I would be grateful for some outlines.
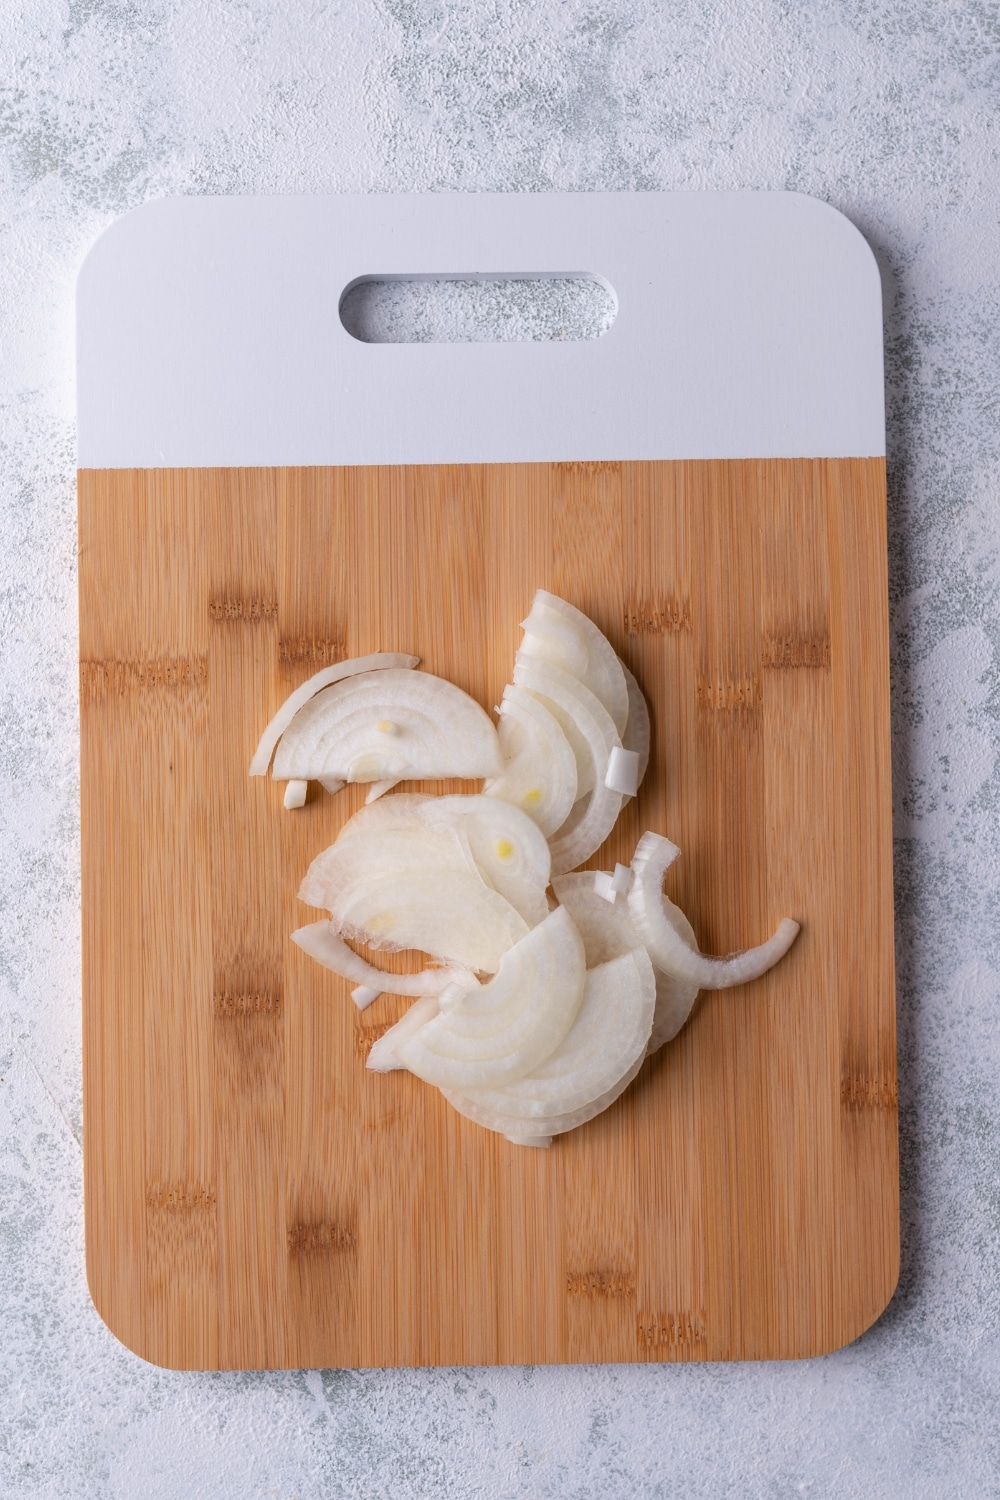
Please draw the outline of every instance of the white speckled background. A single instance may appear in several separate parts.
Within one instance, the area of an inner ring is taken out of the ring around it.
[[[669,1497],[674,1500],[1000,1496],[1000,926],[998,922],[1000,519],[1000,9],[995,0],[672,0],[472,0],[424,4],[409,0],[21,0],[0,10],[0,1230],[0,1495],[35,1500],[484,1497]],[[673,187],[790,187],[830,200],[870,237],[883,272],[886,310],[903,1200],[903,1274],[896,1298],[880,1322],[852,1347],[810,1364],[183,1376],[143,1365],[114,1341],[90,1306],[82,1264],[73,369],[73,281],[84,251],[118,212],[163,193],[408,190],[655,189]]]

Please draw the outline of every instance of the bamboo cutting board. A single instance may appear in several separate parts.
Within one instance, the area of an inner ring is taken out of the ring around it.
[[[429,461],[373,463],[344,441],[323,464],[296,432],[306,463],[258,462],[249,429],[228,428],[251,462],[216,462],[183,432],[147,454],[128,451],[142,413],[109,440],[86,414],[82,380],[80,506],[85,1128],[88,1275],[96,1306],[121,1341],[157,1364],[198,1369],[805,1357],[853,1340],[885,1308],[899,1269],[890,817],[884,463],[879,453],[847,452],[797,453],[787,425],[760,439],[761,457],[725,453],[725,434],[700,433],[722,456],[672,454],[670,431],[656,439],[663,456],[597,457],[538,459],[533,410],[507,439],[514,462]],[[343,984],[291,945],[288,933],[315,915],[294,896],[305,869],[361,802],[357,787],[285,813],[279,785],[246,776],[258,734],[284,697],[322,664],[375,650],[407,650],[491,707],[510,678],[522,620],[538,586],[560,593],[597,621],[647,692],[655,731],[650,772],[594,866],[628,860],[644,828],[669,834],[683,851],[667,882],[708,952],[760,943],[785,914],[804,923],[792,953],[757,984],[702,997],[690,1023],[607,1113],[543,1151],[519,1148],[463,1119],[413,1076],[365,1072],[367,1047],[406,1007],[385,994],[361,1015]],[[693,448],[690,421],[675,442]]]

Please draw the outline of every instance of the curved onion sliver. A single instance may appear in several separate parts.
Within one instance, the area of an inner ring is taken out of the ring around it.
[[[477,982],[473,973],[459,965],[453,965],[428,969],[413,974],[394,974],[381,970],[353,951],[338,934],[330,921],[324,920],[298,929],[291,934],[291,940],[306,953],[328,969],[369,993],[363,995],[363,1004],[354,996],[358,1008],[363,1009],[383,992],[410,997],[436,997],[450,984],[459,983],[471,989]]]
[[[420,657],[400,653],[373,653],[363,657],[349,659],[322,669],[304,682],[286,699],[263,732],[249,767],[249,776],[266,775],[274,751],[285,730],[298,712],[313,696],[325,688],[348,677],[376,670],[416,668]]]
[[[719,989],[742,984],[761,976],[786,953],[800,930],[800,924],[789,918],[782,919],[772,937],[760,946],[723,958],[703,956],[687,940],[677,921],[679,910],[662,893],[664,872],[681,851],[670,841],[652,832],[646,832],[640,840],[633,859],[634,880],[628,897],[630,912],[640,937],[655,964],[676,978],[704,989]]]
[[[512,803],[530,816],[548,838],[564,822],[577,798],[578,778],[576,757],[559,723],[543,701],[519,685],[507,685],[499,709],[500,719],[498,734],[505,765],[501,775],[485,782],[484,794]]]
[[[399,1061],[428,1083],[461,1089],[498,1086],[518,1079],[545,1061],[560,1045],[576,1018],[583,996],[585,977],[583,944],[567,911],[559,907],[503,955],[496,977],[476,990],[441,996],[441,1013],[395,1050]]]
[[[525,654],[551,663],[563,669],[582,683],[599,699],[611,718],[619,735],[624,732],[629,712],[629,696],[622,664],[607,639],[589,617],[563,599],[544,590],[537,590],[530,613],[522,623],[525,634],[521,649]]]

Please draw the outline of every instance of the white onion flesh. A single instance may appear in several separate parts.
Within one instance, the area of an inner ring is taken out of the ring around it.
[[[362,657],[354,658],[323,668],[298,687],[284,702],[264,730],[250,764],[249,776],[265,776],[275,749],[285,730],[302,707],[321,690],[351,676],[378,670],[416,668],[420,657],[399,653],[373,653]]]
[[[321,690],[301,707],[283,734],[274,756],[274,779],[317,779],[331,777],[348,782],[368,783],[453,776],[468,779],[498,775],[502,766],[496,730],[481,706],[454,684],[426,673],[391,668],[350,677]]]
[[[566,820],[550,839],[553,873],[571,870],[591,856],[603,843],[613,828],[621,809],[622,795],[605,786],[605,782],[611,750],[621,745],[616,728],[603,706],[590,690],[561,669],[546,662],[533,662],[519,651],[514,672],[515,683],[540,697],[550,707],[563,728],[577,756],[579,787],[584,791]]]
[[[305,804],[308,792],[308,782],[304,780],[289,780],[286,784],[283,800],[283,806],[288,810],[300,808]]]
[[[622,742],[625,749],[635,752],[638,756],[638,785],[642,783],[648,765],[651,742],[651,726],[648,705],[636,678],[622,661],[621,665],[625,677],[628,696],[628,719],[622,735]]]
[[[640,1056],[623,1076],[604,1094],[572,1112],[534,1121],[522,1117],[501,1114],[485,1109],[467,1095],[451,1089],[442,1089],[444,1096],[457,1112],[483,1127],[501,1134],[517,1144],[551,1144],[551,1138],[575,1129],[607,1110],[625,1091],[637,1076],[644,1062],[644,1057]]]
[[[541,1065],[560,1045],[576,1018],[583,997],[585,977],[583,944],[567,911],[559,907],[504,954],[495,978],[446,1007],[395,1053],[410,1070],[429,1083],[449,1088],[493,1087],[514,1081]]]
[[[464,834],[475,867],[486,883],[506,898],[531,928],[544,920],[549,912],[546,896],[551,870],[550,850],[544,834],[528,815],[510,803],[484,795],[456,795],[428,799],[421,807],[418,815],[427,827],[433,827],[438,821],[451,824]]]
[[[498,734],[505,765],[501,775],[485,782],[484,794],[512,803],[530,816],[548,838],[564,822],[577,798],[578,777],[576,756],[559,723],[542,700],[517,685],[507,685],[498,711],[500,718]]]
[[[610,1090],[645,1052],[652,1025],[655,1001],[655,980],[646,951],[639,947],[587,972],[583,997],[576,1019],[559,1046],[541,1065],[501,1089],[477,1088],[468,1090],[467,1097],[485,1109],[507,1116],[515,1116],[536,1121],[574,1112]]]
[[[354,984],[364,993],[359,997],[357,990],[352,996],[359,1009],[364,1009],[383,992],[409,997],[437,996],[452,983],[460,983],[465,988],[472,988],[477,982],[474,973],[458,964],[428,969],[412,974],[394,974],[380,969],[360,956],[342,939],[330,921],[320,921],[296,930],[291,935],[292,941],[323,966]]]
[[[521,649],[525,654],[551,663],[567,672],[587,687],[602,703],[612,720],[619,735],[624,731],[629,713],[628,690],[622,664],[606,637],[588,617],[566,601],[544,590],[537,590],[529,616],[521,623],[525,634]]]
[[[625,796],[633,797],[637,794],[639,783],[639,770],[640,758],[638,752],[628,750],[621,746],[614,746],[611,750],[604,782],[606,787]]]
[[[634,880],[629,896],[629,906],[637,932],[655,964],[676,978],[696,985],[703,989],[719,989],[746,983],[761,976],[787,953],[801,926],[791,919],[782,919],[772,937],[762,945],[724,958],[709,957],[699,953],[685,937],[677,920],[681,912],[663,895],[662,884],[665,871],[680,852],[670,841],[648,831],[640,840],[633,859]]]
[[[396,1056],[396,1047],[414,1035],[438,1013],[438,999],[432,996],[417,1000],[398,1022],[372,1044],[365,1066],[372,1071],[381,1072],[403,1070],[405,1066]]]
[[[314,860],[300,891],[301,898],[338,916],[356,890],[391,872],[407,871],[426,880],[436,879],[436,872],[450,870],[475,876],[510,903],[530,928],[546,918],[549,909],[545,894],[550,878],[550,850],[543,833],[532,820],[513,805],[482,795],[425,796],[417,794],[401,794],[362,808],[343,828],[336,842]]]
[[[588,969],[604,963],[641,944],[642,940],[633,921],[627,900],[620,900],[611,905],[594,887],[591,875],[585,872],[576,872],[557,877],[552,884],[559,902],[568,908],[584,942]],[[656,984],[656,1003],[646,1055],[651,1055],[678,1033],[691,1013],[699,992],[698,984],[672,976],[658,967],[654,958],[653,968]],[[673,906],[673,918],[682,937],[697,951],[695,935],[683,911]]]

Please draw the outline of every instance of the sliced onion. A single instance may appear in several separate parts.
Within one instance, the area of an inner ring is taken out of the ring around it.
[[[386,951],[414,949],[478,972],[496,973],[504,954],[528,932],[527,924],[515,909],[477,875],[444,869],[431,876],[419,869],[389,873],[341,899],[331,913],[341,934]]]
[[[626,683],[628,696],[628,717],[622,740],[624,748],[638,754],[638,785],[642,783],[648,765],[651,740],[651,729],[648,705],[635,677],[624,663],[620,662]]]
[[[351,982],[365,992],[360,997],[356,990],[352,997],[362,1010],[382,993],[422,997],[437,996],[452,983],[460,983],[466,988],[473,988],[477,981],[471,971],[458,965],[427,969],[415,974],[395,974],[386,972],[371,964],[349,947],[329,921],[321,921],[293,931],[291,938],[301,949],[328,969]]]
[[[610,1107],[625,1091],[640,1071],[645,1057],[640,1056],[623,1076],[604,1094],[576,1110],[562,1115],[536,1120],[496,1113],[482,1107],[467,1095],[451,1089],[442,1089],[443,1095],[456,1111],[483,1127],[502,1134],[514,1144],[525,1144],[550,1145],[552,1137],[568,1132],[586,1123]]]
[[[366,819],[363,834],[352,828],[357,819],[351,819],[335,842],[313,860],[299,890],[300,900],[338,915],[344,902],[386,875],[401,873],[430,882],[443,872],[460,872],[482,883],[466,843],[452,824],[425,826],[412,815],[405,821],[389,815],[380,820]],[[394,812],[395,798],[363,810],[366,814],[383,807]]]
[[[320,691],[301,707],[283,734],[274,759],[274,779],[315,779],[330,777],[361,783],[449,776],[471,778],[498,775],[502,767],[496,729],[482,708],[456,685],[430,674],[401,669],[387,669],[350,677]]]
[[[585,871],[561,875],[552,882],[559,902],[568,908],[584,942],[588,969],[607,962],[642,942],[632,918],[628,902],[622,899],[610,904],[593,885],[593,877]],[[676,978],[660,969],[654,961],[653,968],[656,984],[656,1002],[647,1051],[649,1056],[678,1033],[690,1014],[699,993],[698,983]],[[672,918],[680,934],[693,950],[698,951],[695,935],[683,911],[673,906]],[[609,883],[615,878],[607,875]]]
[[[800,924],[787,918],[781,920],[773,936],[762,945],[722,959],[701,955],[686,937],[677,919],[683,914],[663,895],[662,884],[665,871],[681,851],[670,841],[652,832],[646,832],[640,840],[633,859],[634,880],[629,896],[629,907],[637,931],[655,964],[676,978],[705,989],[720,989],[749,982],[763,974],[786,953],[800,930]]]
[[[606,787],[625,796],[633,797],[637,794],[639,783],[639,770],[640,758],[638,752],[628,750],[620,746],[614,746],[611,751],[604,781]]]
[[[546,896],[551,870],[550,850],[544,834],[528,815],[510,803],[483,795],[455,795],[428,799],[419,809],[418,817],[428,828],[443,823],[459,828],[465,836],[475,867],[486,882],[507,899],[531,928],[544,920],[549,912]]]
[[[438,999],[432,995],[416,1001],[398,1022],[372,1044],[365,1066],[372,1071],[385,1072],[404,1069],[404,1065],[396,1056],[396,1047],[414,1035],[438,1013]]]
[[[526,814],[508,803],[480,795],[426,796],[403,793],[363,808],[344,826],[336,842],[314,860],[300,891],[303,900],[338,914],[355,891],[391,872],[408,872],[432,881],[438,871],[453,870],[475,876],[509,901],[530,928],[545,918],[549,910],[545,894],[550,876],[550,851],[544,835]]]
[[[349,659],[324,668],[301,684],[283,703],[262,734],[249,768],[249,776],[266,775],[275,748],[282,735],[297,713],[313,696],[326,687],[351,676],[376,670],[416,668],[420,657],[397,653],[373,653],[362,657]]]
[[[410,1070],[429,1083],[453,1088],[488,1087],[509,1083],[541,1065],[560,1045],[576,1018],[583,996],[585,977],[583,944],[567,911],[559,907],[503,955],[496,977],[476,990],[466,992],[396,1050],[396,1055]]]
[[[622,664],[605,636],[587,616],[566,601],[543,590],[537,590],[528,618],[521,623],[525,633],[521,649],[528,656],[536,657],[563,669],[582,683],[599,699],[609,714],[620,736],[625,728],[629,710],[628,691]]]
[[[297,809],[305,804],[308,792],[308,782],[304,780],[289,780],[286,785],[283,801],[284,807],[289,810]]]
[[[605,780],[611,751],[621,743],[614,725],[604,708],[586,686],[576,681],[560,668],[544,662],[534,663],[519,652],[515,667],[515,683],[542,698],[560,722],[577,756],[580,788],[589,788],[590,795],[579,798],[569,816],[550,840],[553,872],[560,873],[573,869],[593,854],[610,834],[621,808],[623,795],[605,786]]]
[[[498,712],[500,719],[498,734],[505,765],[501,775],[486,782],[483,789],[485,794],[511,803],[529,815],[547,837],[556,831],[568,815],[577,797],[578,778],[576,756],[559,723],[542,700],[518,685],[507,685]]]
[[[500,1089],[470,1088],[467,1096],[482,1107],[504,1115],[539,1120],[573,1112],[608,1092],[645,1053],[654,1015],[655,981],[650,960],[641,946],[587,972],[583,997],[576,1019],[561,1043],[546,1061],[526,1075]]]

